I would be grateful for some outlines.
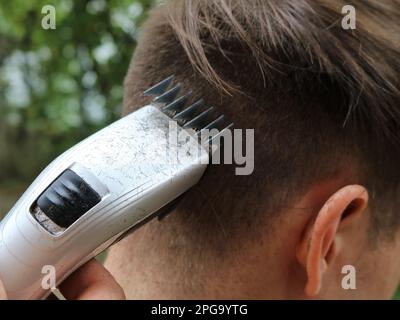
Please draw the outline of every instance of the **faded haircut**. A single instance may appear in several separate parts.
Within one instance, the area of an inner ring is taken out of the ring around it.
[[[399,86],[400,64],[400,2],[396,0],[370,1],[314,0],[279,1],[255,0],[180,0],[166,2],[153,10],[144,26],[125,81],[124,105],[126,114],[147,102],[141,95],[143,90],[173,73],[185,90],[192,90],[196,98],[202,97],[208,105],[213,105],[234,122],[236,128],[255,128],[255,170],[251,176],[235,176],[231,165],[210,166],[203,179],[183,200],[176,211],[159,225],[160,230],[170,229],[187,235],[186,239],[194,245],[203,246],[207,243],[222,251],[239,235],[255,237],[260,226],[270,222],[303,195],[312,186],[324,180],[339,178],[346,183],[364,184],[370,193],[371,225],[375,235],[391,235],[400,225],[400,216],[397,212],[400,203],[400,97]],[[344,15],[340,12],[346,3],[356,7],[356,30],[344,30],[340,24]]]

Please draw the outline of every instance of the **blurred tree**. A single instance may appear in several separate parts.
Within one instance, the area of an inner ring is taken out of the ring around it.
[[[136,44],[138,27],[155,0],[56,0],[51,3],[45,0],[28,1],[22,0],[0,2],[0,185],[21,181],[25,184],[31,181],[49,161],[73,144],[117,118],[120,114],[122,99],[122,84],[131,56]],[[51,4],[56,9],[56,30],[45,30],[42,26],[42,7]]]

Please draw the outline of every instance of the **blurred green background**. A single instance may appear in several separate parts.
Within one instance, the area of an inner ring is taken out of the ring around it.
[[[135,47],[139,25],[145,19],[147,11],[156,1],[148,0],[78,0],[40,1],[12,0],[14,1],[0,1],[0,216],[8,210],[16,198],[46,165],[60,153],[100,128],[117,119],[121,113],[123,79]],[[47,15],[41,11],[44,5],[54,5],[56,12],[56,30],[46,30],[42,28],[42,19]]]
[[[40,1],[13,0],[0,2],[0,218],[6,213],[24,190],[51,160],[68,148],[100,128],[117,119],[121,113],[123,89],[122,83],[137,41],[138,29],[146,14],[159,0],[76,0]],[[53,5],[56,10],[56,30],[42,28],[42,8],[46,5]],[[400,300],[400,290],[396,296]]]

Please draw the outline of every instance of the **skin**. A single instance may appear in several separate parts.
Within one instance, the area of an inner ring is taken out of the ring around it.
[[[95,260],[91,260],[76,271],[61,285],[59,289],[66,299],[75,300],[119,300],[126,298],[122,289],[107,270],[98,262]],[[0,282],[0,300],[5,300],[7,298],[6,292],[1,281]]]
[[[265,229],[265,236],[255,242],[244,244],[222,259],[206,250],[202,253],[203,260],[196,260],[195,255],[184,251],[175,243],[173,251],[168,243],[172,243],[156,232],[155,224],[164,222],[152,221],[112,248],[109,253],[106,266],[121,285],[128,299],[383,299],[390,299],[395,291],[400,279],[400,232],[390,240],[379,240],[374,245],[367,236],[370,232],[370,214],[368,206],[368,192],[363,186],[343,183],[343,181],[327,181],[314,187],[287,212],[283,212],[272,233]],[[353,265],[356,271],[356,290],[344,290],[341,285],[343,277],[342,268],[346,265]],[[307,208],[319,208],[314,210]]]

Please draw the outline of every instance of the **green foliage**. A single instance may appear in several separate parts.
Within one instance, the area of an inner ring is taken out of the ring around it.
[[[45,0],[28,1],[22,0],[0,2],[0,183],[11,180],[29,181],[53,158],[67,148],[102,127],[118,118],[122,103],[122,83],[133,51],[136,45],[138,27],[154,1],[148,0],[78,0],[60,0],[49,2]],[[47,15],[41,11],[44,5],[52,4],[56,11],[56,30],[45,30],[42,26],[42,19]]]
[[[396,294],[395,293],[394,300],[400,300],[400,287],[399,287]]]

